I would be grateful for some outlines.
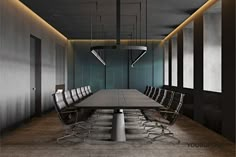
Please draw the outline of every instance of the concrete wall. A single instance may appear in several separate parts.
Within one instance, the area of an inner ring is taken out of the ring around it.
[[[52,98],[51,94],[54,92],[56,81],[56,43],[66,48],[67,40],[63,36],[50,27],[37,16],[30,11],[17,0],[0,0],[0,88],[1,86],[0,95],[0,127],[1,131],[4,129],[14,125],[23,120],[29,118],[30,114],[30,81],[30,35],[34,35],[40,39],[42,44],[41,48],[42,54],[42,71],[41,75],[42,87],[42,111],[45,111],[53,107]]]
[[[178,84],[178,59],[177,55],[178,57],[177,48],[177,36],[176,36],[172,38],[171,43],[172,41],[171,45],[172,43],[171,59],[173,60],[171,60],[172,72],[171,70],[172,81],[171,85],[174,86],[176,86],[177,88]]]
[[[131,60],[131,53],[125,52],[118,52],[122,54],[116,54],[117,52],[111,52],[110,50],[106,50],[105,55],[105,60],[108,66],[103,66],[90,51],[90,41],[72,41],[74,52],[73,57],[71,57],[69,62],[72,63],[74,62],[74,67],[70,64],[69,68],[74,68],[74,70],[69,69],[68,80],[74,80],[74,86],[70,84],[69,88],[79,87],[90,84],[95,92],[100,89],[109,88],[134,88],[143,91],[146,85],[163,86],[163,51],[161,47],[159,47],[158,43],[150,42],[148,44],[148,52],[135,64],[134,68],[130,68]],[[96,45],[114,45],[116,41],[95,41],[91,44]],[[139,54],[137,53],[133,53],[133,59]],[[125,45],[130,43],[124,42],[121,43]]]
[[[204,59],[203,63],[204,71],[203,69],[204,75],[203,73],[204,78],[203,85],[203,89],[208,91],[221,92],[222,90],[222,85],[221,83],[222,81],[221,77],[222,73],[222,45],[222,41],[221,43],[222,38],[222,34],[221,21],[222,23],[221,16],[221,12],[216,12],[218,13],[205,13],[204,16],[204,46],[203,59]]]
[[[169,85],[169,45],[167,41],[163,46],[164,50],[164,85]]]
[[[194,61],[193,46],[193,27],[191,28],[184,28],[183,31],[183,87],[186,88],[193,88],[193,83],[194,75],[193,77],[194,71],[193,72],[194,67],[194,64],[193,59]]]

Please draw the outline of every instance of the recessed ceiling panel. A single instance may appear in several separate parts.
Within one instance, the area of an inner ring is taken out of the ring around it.
[[[116,0],[94,0],[90,1],[84,0],[37,0],[39,1],[31,0],[21,0],[22,2],[37,14],[63,34],[70,39],[90,39],[92,34],[93,39],[116,39]],[[146,13],[146,0],[121,0],[121,39],[140,38],[145,39],[147,30],[148,39],[162,39],[167,35],[207,1],[208,0],[147,0],[147,16]],[[147,26],[146,23],[146,16],[147,18]]]

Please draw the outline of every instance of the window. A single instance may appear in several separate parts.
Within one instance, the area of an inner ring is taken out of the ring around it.
[[[194,61],[193,44],[193,23],[191,23],[183,29],[183,87],[186,88],[192,88],[194,87],[193,82],[194,84]]]
[[[171,41],[172,43],[172,86],[177,86],[178,82],[177,84],[178,78],[177,80],[178,72],[177,74],[178,70],[177,71],[178,67],[178,63],[177,48],[177,37],[175,37],[177,36],[173,37]]]
[[[221,84],[222,76],[222,61],[221,38],[222,34],[221,27],[221,21],[222,23],[221,16],[221,5],[220,1],[218,2],[217,2],[215,6],[207,11],[204,15],[204,47],[203,60],[204,68],[203,72],[204,76],[204,90],[217,92],[221,92],[222,90],[222,82]]]
[[[164,46],[164,85],[169,85],[169,45],[167,41]]]

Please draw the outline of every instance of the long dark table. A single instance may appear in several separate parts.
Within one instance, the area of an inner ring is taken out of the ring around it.
[[[123,109],[149,109],[160,108],[163,106],[162,105],[151,99],[142,93],[137,90],[133,89],[113,89],[109,90],[101,90],[95,93],[83,101],[75,105],[79,108],[96,109],[114,109],[112,128],[112,130],[111,139],[115,141],[126,141],[125,132],[125,126]]]

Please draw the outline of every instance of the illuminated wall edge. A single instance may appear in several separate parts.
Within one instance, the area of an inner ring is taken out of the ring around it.
[[[219,0],[208,0],[206,3],[195,12],[181,24],[167,36],[161,41],[161,44],[162,46],[165,42],[171,38],[181,30],[187,25],[194,20],[194,19],[202,14],[213,5]]]
[[[48,23],[38,15],[29,8],[19,0],[14,0],[12,1],[16,3],[15,4],[23,10],[27,12],[40,21],[54,32],[64,39],[64,40],[68,40],[67,37],[66,37],[56,29]]]
[[[88,39],[68,39],[68,41],[73,42],[116,42],[116,39],[96,39],[92,40]],[[119,41],[124,42],[136,42],[136,40],[134,39],[122,39]],[[160,42],[163,40],[159,39],[151,39],[147,40],[147,42]],[[144,39],[142,40],[141,41],[141,42],[145,42],[146,40]],[[138,40],[137,43],[138,45],[140,42],[140,40]]]

